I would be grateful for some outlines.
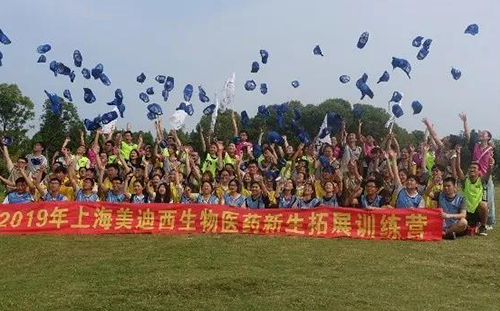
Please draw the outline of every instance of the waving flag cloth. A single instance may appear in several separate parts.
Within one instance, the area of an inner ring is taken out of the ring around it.
[[[222,93],[222,97],[220,103],[220,107],[221,111],[223,111],[229,107],[231,104],[231,109],[235,110],[234,109],[235,86],[235,73],[231,73],[233,74],[228,78],[224,84],[224,88]],[[217,109],[219,109],[219,105],[217,104],[216,103]],[[217,113],[215,113],[216,117]]]
[[[215,107],[214,111],[211,116],[211,120],[210,133],[214,134],[214,130],[218,113],[218,110],[220,105],[219,98],[217,92],[215,94]],[[233,76],[234,78],[234,73]],[[226,83],[227,85],[227,82]]]
[[[324,143],[331,144],[331,142],[330,135],[327,135],[322,138],[320,137],[322,136],[318,136],[317,141],[318,143],[322,144]],[[319,129],[319,133],[321,133],[327,129],[328,127],[327,119],[327,115],[326,113],[323,121],[322,124]]]

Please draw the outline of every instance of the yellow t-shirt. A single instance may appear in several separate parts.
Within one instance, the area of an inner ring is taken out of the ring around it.
[[[431,197],[424,195],[425,208],[436,208],[438,207],[438,203],[437,200],[432,200]],[[441,191],[442,191],[443,187],[443,185],[441,184],[437,184],[433,186],[431,192],[434,193]],[[430,182],[429,180],[428,187]]]
[[[138,145],[133,143],[129,144],[124,141],[122,141],[120,147],[120,152],[123,157],[125,160],[129,160],[130,154],[130,153],[133,149],[137,149]]]

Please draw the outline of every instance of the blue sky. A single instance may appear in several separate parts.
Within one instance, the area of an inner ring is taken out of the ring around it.
[[[105,102],[112,101],[116,87],[123,90],[127,109],[125,119],[119,121],[118,127],[123,127],[130,121],[135,129],[153,130],[151,123],[146,117],[146,106],[137,95],[151,85],[156,90],[152,101],[160,104],[168,117],[182,100],[182,90],[185,84],[202,85],[212,99],[232,72],[236,72],[236,109],[254,115],[260,104],[273,104],[295,99],[305,104],[318,104],[326,99],[340,97],[353,103],[360,102],[385,108],[394,90],[404,93],[403,104],[406,113],[397,123],[409,129],[423,129],[421,117],[429,117],[441,135],[459,131],[461,127],[458,112],[467,112],[472,127],[490,130],[497,138],[500,133],[498,118],[500,110],[500,26],[500,1],[492,0],[466,1],[365,1],[359,0],[325,1],[321,0],[299,1],[270,0],[238,1],[223,0],[213,1],[46,0],[42,1],[18,0],[1,0],[2,17],[0,27],[14,42],[8,46],[0,45],[3,56],[3,65],[0,69],[0,83],[16,83],[36,105],[38,118],[45,98],[44,89],[62,95],[63,89],[70,88],[81,117],[90,118],[110,110]],[[78,69],[75,83],[71,84],[66,77],[54,77],[47,67],[52,59],[72,66],[73,49],[79,49],[83,55],[83,67],[92,68],[101,61],[113,85],[106,87],[97,80],[84,80]],[[153,80],[158,73],[175,77],[176,86],[166,104],[161,97],[161,85]],[[423,62],[416,59],[418,48],[411,47],[411,41],[418,35],[433,39],[429,55]],[[370,76],[368,82],[375,94],[374,98],[361,100],[354,81],[365,72]],[[410,81],[402,71],[392,71],[391,56],[407,58],[413,67]],[[269,90],[268,95],[244,91],[243,84],[248,79],[253,79],[258,83],[267,82]],[[251,62],[260,60],[259,51],[262,47],[270,52],[269,62],[256,74],[250,74]],[[46,64],[37,64],[36,46],[46,43],[53,45]],[[193,101],[196,112],[186,123],[190,130],[200,117],[205,104],[199,103],[196,92]],[[356,48],[357,39],[363,31],[370,31],[370,41],[362,51]],[[90,105],[83,101],[83,87],[92,88],[98,101]],[[472,23],[480,24],[480,34],[474,37],[463,34],[465,27]],[[414,117],[409,106],[414,99],[425,105],[422,114]],[[462,70],[462,78],[456,81],[451,78],[450,70],[452,66]],[[385,69],[392,75],[388,83],[375,84]],[[344,85],[337,80],[342,73],[351,76],[351,83]],[[326,57],[313,56],[312,49],[318,43]],[[143,71],[148,77],[144,84],[138,84],[135,79]],[[297,78],[302,85],[294,90],[289,83]]]

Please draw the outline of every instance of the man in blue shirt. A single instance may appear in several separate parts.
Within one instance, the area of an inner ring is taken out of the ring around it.
[[[27,183],[24,177],[20,177],[16,180],[15,185],[16,183],[16,189],[8,194],[3,202],[3,204],[28,203],[33,202],[33,197],[31,192],[27,190]]]
[[[467,228],[468,223],[466,217],[467,206],[466,201],[462,195],[458,194],[456,184],[457,183],[456,179],[452,177],[448,177],[443,182],[443,191],[432,193],[429,188],[429,193],[426,193],[430,198],[438,202],[438,207],[442,209],[443,227],[443,238],[448,239],[455,239],[457,235],[464,234]]]

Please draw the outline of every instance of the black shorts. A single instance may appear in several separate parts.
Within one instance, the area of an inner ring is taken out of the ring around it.
[[[466,219],[468,223],[469,226],[475,226],[478,222],[479,224],[479,212],[477,208],[476,211],[473,213],[471,213],[467,211]]]

